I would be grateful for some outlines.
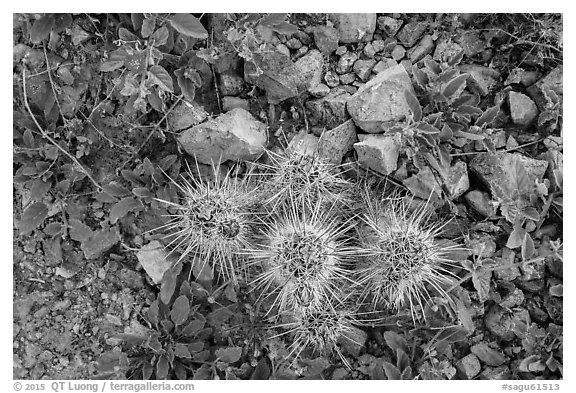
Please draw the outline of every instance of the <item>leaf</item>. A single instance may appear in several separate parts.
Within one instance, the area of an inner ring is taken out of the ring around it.
[[[410,90],[406,89],[404,92],[405,99],[408,104],[409,108],[412,113],[412,119],[415,123],[416,122],[420,121],[422,118],[422,110],[419,102],[416,96]]]
[[[154,325],[154,326],[158,326],[159,316],[159,307],[158,300],[154,300],[151,304],[149,308],[147,313],[148,321]]]
[[[557,297],[563,297],[563,284],[556,284],[558,285],[551,286],[549,290],[550,295]]]
[[[474,287],[478,293],[480,302],[482,302],[488,299],[489,295],[490,285],[492,272],[489,270],[481,267],[472,271],[472,280]]]
[[[150,36],[154,30],[154,29],[156,25],[156,21],[155,16],[151,18],[147,17],[143,20],[141,30],[142,37],[146,38]]]
[[[130,191],[118,183],[114,181],[102,186],[103,190],[104,191],[112,196],[119,197],[126,196],[130,194]]]
[[[182,263],[178,263],[165,272],[162,280],[160,294],[159,298],[164,304],[168,304],[173,295],[176,288],[177,278],[181,271],[182,267]]]
[[[33,180],[32,185],[30,189],[30,197],[32,201],[39,202],[43,199],[44,195],[51,189],[52,182],[51,180],[47,182],[43,181],[42,178],[37,178]]]
[[[405,339],[397,333],[393,331],[386,331],[383,335],[387,345],[394,351],[399,349],[405,352],[408,352],[408,345]]]
[[[48,14],[43,16],[39,19],[35,21],[30,31],[30,39],[32,43],[37,44],[41,43],[44,39],[48,37],[53,28],[55,24],[55,20],[53,14]]]
[[[262,356],[258,362],[253,372],[250,377],[250,380],[267,380],[270,378],[271,372],[268,359],[266,356]]]
[[[401,380],[402,376],[400,372],[396,366],[392,364],[385,360],[381,362],[388,380]]]
[[[469,334],[467,329],[463,326],[452,326],[443,330],[437,337],[438,341],[444,341],[448,343],[453,343],[457,342],[464,341]]]
[[[529,233],[525,232],[523,240],[521,249],[521,253],[523,261],[529,260],[535,253],[535,247],[534,242]]]
[[[22,215],[21,219],[18,224],[18,228],[23,236],[31,232],[44,222],[48,214],[48,207],[44,203],[40,202],[35,202],[26,209]]]
[[[190,306],[189,301],[187,297],[182,295],[177,298],[172,306],[172,309],[170,315],[171,319],[176,326],[182,325],[188,318],[190,314]]]
[[[138,37],[127,29],[123,27],[120,27],[118,31],[118,36],[120,40],[127,41],[138,41]]]
[[[109,219],[111,224],[115,224],[118,220],[123,217],[128,213],[134,211],[139,210],[143,208],[142,202],[138,199],[133,197],[125,197],[114,205],[112,207],[110,211]]]
[[[152,81],[153,85],[157,85],[164,91],[173,92],[173,83],[172,79],[168,73],[163,67],[158,65],[154,65],[149,69],[148,74],[149,77]]]
[[[483,127],[484,125],[488,126],[491,125],[496,118],[498,114],[500,109],[500,105],[496,105],[487,109],[476,121],[475,124],[476,126]]]
[[[169,36],[169,32],[166,26],[162,26],[162,27],[155,31],[151,38],[152,38],[153,42],[153,45],[156,47],[164,45],[167,41]]]
[[[187,345],[183,343],[176,343],[174,350],[174,354],[176,357],[190,359],[192,358]]]
[[[452,101],[460,95],[466,86],[466,81],[469,75],[467,74],[461,74],[450,81],[444,85],[441,94],[445,97],[450,101]]]
[[[180,380],[186,380],[187,378],[187,372],[185,367],[180,362],[176,362],[174,369],[176,377]]]
[[[138,197],[140,198],[149,199],[154,198],[155,194],[151,192],[148,188],[142,187],[137,187],[132,189],[132,193]]]
[[[195,38],[200,39],[204,39],[208,37],[208,33],[204,27],[201,23],[199,19],[190,14],[180,13],[173,15],[169,20],[170,24],[180,33],[186,36]]]
[[[515,227],[509,236],[508,240],[507,241],[506,247],[510,249],[514,249],[521,246],[523,242],[526,231],[521,227]]]
[[[209,281],[213,279],[213,270],[209,262],[210,261],[199,259],[201,258],[195,258],[193,262],[192,269],[193,275],[200,281]]]
[[[165,355],[161,355],[158,360],[156,364],[156,375],[157,379],[164,379],[168,376],[169,368],[169,363],[167,358]]]
[[[204,327],[206,322],[200,319],[193,319],[182,331],[182,335],[188,337],[193,337],[197,335]]]
[[[408,356],[405,351],[401,349],[397,349],[396,351],[397,363],[397,367],[401,372],[403,371],[410,366],[410,360]]]
[[[269,27],[271,28],[270,29],[280,34],[283,34],[288,36],[292,35],[297,32],[298,32],[298,28],[296,26],[284,21]]]
[[[69,233],[71,239],[76,241],[83,242],[89,238],[93,233],[92,229],[88,226],[82,222],[77,219],[71,218],[68,223]]]
[[[219,360],[229,364],[237,361],[240,359],[242,352],[242,347],[228,347],[226,348],[221,348],[215,351],[216,356]]]

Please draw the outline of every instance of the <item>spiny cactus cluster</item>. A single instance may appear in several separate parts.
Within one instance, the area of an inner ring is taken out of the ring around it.
[[[451,282],[448,253],[452,248],[443,246],[435,239],[442,233],[443,225],[432,221],[425,206],[414,211],[408,209],[409,204],[405,198],[376,197],[369,191],[354,195],[361,188],[342,177],[338,166],[327,164],[315,154],[288,150],[284,155],[271,155],[272,164],[260,166],[258,173],[250,171],[241,180],[219,175],[216,167],[214,182],[193,179],[176,184],[182,193],[182,202],[178,204],[167,202],[178,210],[164,228],[173,232],[174,238],[168,246],[178,249],[182,259],[190,255],[200,257],[220,275],[237,283],[241,282],[251,287],[273,325],[292,337],[292,353],[296,358],[307,349],[320,353],[336,351],[346,363],[336,344],[339,337],[346,337],[354,326],[360,323],[358,316],[367,312],[397,312],[409,307],[414,320],[418,319],[417,306],[422,310],[431,290],[448,298],[443,286]],[[364,211],[359,213],[347,208],[354,197],[363,201]]]

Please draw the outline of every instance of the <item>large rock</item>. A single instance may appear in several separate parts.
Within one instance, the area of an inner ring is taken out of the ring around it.
[[[462,161],[458,161],[453,165],[449,169],[445,180],[445,184],[449,192],[450,199],[454,199],[460,196],[469,189],[470,184],[469,181],[467,167],[466,163]]]
[[[340,42],[345,43],[353,43],[365,41],[371,41],[376,27],[376,22],[377,18],[375,13],[341,13],[337,14],[331,14],[330,17],[334,23],[340,34]]]
[[[402,20],[393,18],[386,16],[379,16],[377,22],[378,28],[388,35],[390,37],[394,37],[402,26]]]
[[[461,72],[470,74],[468,81],[471,89],[483,96],[487,95],[497,82],[500,74],[497,70],[487,67],[475,64],[466,64],[458,67]]]
[[[356,127],[353,121],[351,119],[333,129],[322,133],[318,146],[318,154],[329,162],[337,165],[341,163],[343,157],[352,147],[357,140]]]
[[[546,101],[543,89],[547,88],[553,91],[561,97],[563,96],[563,67],[564,66],[560,65],[549,73],[548,75],[528,88],[528,93],[534,100],[540,109],[543,110],[546,104]]]
[[[358,156],[358,163],[362,166],[374,170],[383,174],[387,175],[396,170],[400,146],[401,146],[400,135],[397,134],[393,135],[358,135],[360,142],[353,144]]]
[[[424,22],[410,22],[405,25],[401,29],[396,36],[401,44],[406,47],[412,47],[422,35],[428,27],[428,23]]]
[[[191,155],[195,156],[198,162],[205,164],[217,164],[229,160],[255,160],[262,154],[267,142],[266,126],[255,119],[250,113],[243,109],[236,108],[211,120],[191,128],[182,133],[178,139],[186,152]]]
[[[420,40],[420,42],[408,51],[408,56],[413,65],[422,59],[430,52],[434,49],[434,42],[431,35],[427,34]]]
[[[305,105],[308,110],[308,119],[312,125],[316,125],[321,124],[329,129],[335,128],[350,118],[346,109],[346,104],[351,97],[350,94],[340,89],[337,89],[332,91],[326,96],[320,99],[307,101]]]
[[[527,96],[521,93],[513,91],[510,91],[508,95],[508,99],[511,117],[514,124],[523,126],[527,126],[533,122],[538,115],[538,109],[535,103]]]
[[[167,115],[167,122],[170,128],[174,132],[178,132],[184,130],[201,123],[207,118],[208,114],[204,109],[204,108],[195,102],[190,103],[184,100],[183,100]]]
[[[103,229],[93,233],[89,238],[82,242],[81,248],[87,260],[97,259],[112,248],[121,240],[118,231],[115,229]]]
[[[404,120],[411,113],[405,97],[405,92],[409,91],[413,94],[415,94],[410,78],[405,69],[402,65],[397,65],[389,68],[381,72],[373,79],[361,87],[350,99],[347,104],[347,108],[350,115],[358,127],[369,133],[378,133],[384,131],[381,126]]]
[[[338,47],[338,43],[340,38],[340,34],[336,28],[328,26],[319,26],[314,28],[313,32],[314,38],[315,43],[318,49],[325,55],[329,55],[333,53]]]
[[[322,75],[322,71],[324,62],[322,54],[317,50],[311,50],[302,57],[296,61],[295,65],[302,75],[304,79],[304,84],[303,88],[307,89],[309,91],[313,90],[320,84]]]

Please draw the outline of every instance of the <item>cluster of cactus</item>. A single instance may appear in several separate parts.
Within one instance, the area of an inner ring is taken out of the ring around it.
[[[176,234],[170,245],[180,250],[181,258],[191,254],[199,256],[220,275],[237,283],[247,284],[257,294],[258,301],[273,326],[292,336],[292,354],[296,359],[306,348],[323,355],[336,350],[344,361],[336,343],[339,338],[349,336],[354,326],[361,323],[357,316],[372,312],[397,312],[409,307],[414,320],[420,318],[417,308],[423,309],[430,289],[447,298],[444,286],[451,282],[449,248],[436,241],[444,226],[431,220],[426,206],[413,211],[408,208],[410,202],[403,198],[375,197],[375,193],[342,176],[340,167],[326,163],[314,153],[288,149],[283,155],[270,154],[270,164],[260,166],[237,179],[229,175],[219,176],[216,167],[214,181],[194,180],[177,184],[184,197],[180,204],[170,203],[178,211],[165,228]],[[355,201],[361,200],[361,209],[351,207]]]

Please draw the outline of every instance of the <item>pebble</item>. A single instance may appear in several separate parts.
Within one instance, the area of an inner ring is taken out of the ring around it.
[[[364,82],[366,82],[371,74],[372,70],[376,64],[376,60],[371,59],[369,60],[357,60],[354,64],[353,69],[357,76]]]
[[[376,52],[376,51],[373,46],[372,43],[369,43],[364,47],[363,52],[367,57],[371,59],[375,56]]]
[[[397,61],[399,61],[405,57],[406,51],[404,47],[400,45],[396,45],[393,50],[391,54],[392,58]]]
[[[344,74],[352,71],[353,66],[358,57],[355,53],[351,52],[347,52],[341,56],[339,60],[336,68],[336,72],[339,74]]]
[[[355,81],[356,77],[355,73],[351,72],[348,73],[340,75],[339,80],[340,78],[340,83],[347,85],[350,84]]]
[[[341,56],[347,52],[347,47],[345,46],[338,46],[336,50],[336,55]]]
[[[490,195],[486,192],[481,191],[477,190],[472,190],[465,194],[464,198],[470,207],[485,217],[490,217],[495,215],[495,209],[492,203]]]
[[[472,379],[481,372],[481,365],[479,360],[477,356],[473,354],[470,354],[459,360],[456,365],[457,369],[468,379]]]
[[[52,308],[53,311],[60,311],[64,310],[69,307],[70,307],[71,303],[72,302],[68,299],[66,299],[61,301],[55,302]]]
[[[340,84],[340,80],[338,75],[336,72],[332,71],[327,71],[324,77],[327,86],[331,88],[338,86]]]
[[[535,120],[538,115],[538,108],[532,99],[526,95],[511,90],[508,95],[508,100],[510,113],[513,123],[525,127],[531,124]]]
[[[288,40],[285,45],[290,49],[295,50],[300,49],[302,46],[302,42],[296,38],[292,38]]]
[[[428,27],[428,23],[424,22],[417,21],[415,22],[410,22],[403,26],[396,36],[403,45],[407,47],[412,47],[418,40],[426,30]]]
[[[394,37],[401,27],[403,22],[401,20],[393,18],[386,16],[380,16],[377,20],[377,25],[378,29],[379,29],[385,33],[390,37]]]

